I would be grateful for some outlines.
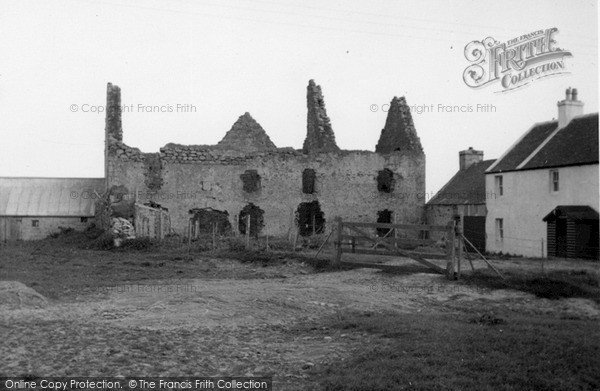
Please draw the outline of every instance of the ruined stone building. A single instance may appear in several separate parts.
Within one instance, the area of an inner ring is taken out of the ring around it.
[[[135,202],[168,211],[171,227],[174,232],[184,235],[190,232],[218,230],[245,233],[249,226],[251,234],[282,236],[297,230],[302,235],[324,232],[332,226],[335,217],[357,221],[376,222],[421,223],[424,199],[413,195],[425,193],[425,157],[404,97],[392,99],[387,119],[375,152],[342,150],[338,147],[330,119],[327,115],[321,88],[311,80],[307,89],[307,135],[301,150],[277,147],[257,121],[248,113],[241,115],[217,145],[189,145],[167,144],[156,153],[145,153],[124,143],[121,119],[121,89],[109,83],[107,89],[105,168],[106,185],[111,200],[109,213],[132,219],[135,208],[131,207]]]

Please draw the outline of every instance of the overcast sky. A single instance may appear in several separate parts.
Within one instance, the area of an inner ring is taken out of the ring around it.
[[[338,144],[342,149],[374,149],[386,119],[385,106],[395,96],[405,96],[409,105],[428,106],[428,111],[412,115],[427,158],[427,192],[437,192],[458,169],[458,151],[471,146],[485,151],[485,158],[497,158],[533,124],[557,117],[556,101],[563,99],[566,87],[577,87],[586,113],[598,112],[598,10],[597,1],[470,1],[466,0],[412,1],[171,0],[103,1],[70,0],[52,1],[0,1],[0,176],[103,177],[104,115],[90,111],[105,104],[106,82],[121,86],[123,105],[133,105],[132,111],[123,113],[124,143],[152,153],[169,142],[188,144],[216,144],[243,112],[250,112],[279,147],[301,148],[306,132],[306,88],[309,78],[321,85]],[[463,53],[468,42],[492,37],[501,43],[531,32],[557,27],[556,46],[573,53],[565,61],[564,74],[532,81],[526,87],[503,93],[498,83],[473,90],[463,82],[463,72],[469,64]],[[141,110],[139,105],[172,107],[171,112]],[[177,112],[177,105],[194,105],[196,112]],[[477,112],[477,105],[493,105],[492,110]]]

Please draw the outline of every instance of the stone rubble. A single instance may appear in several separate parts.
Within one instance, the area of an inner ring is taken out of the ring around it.
[[[112,227],[111,231],[114,237],[124,239],[131,239],[135,238],[135,230],[133,224],[128,220],[124,218],[119,217],[117,218],[112,218]]]

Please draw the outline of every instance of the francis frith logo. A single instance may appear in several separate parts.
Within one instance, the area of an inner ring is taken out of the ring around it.
[[[503,89],[496,92],[505,92],[525,86],[535,80],[546,77],[565,73],[565,57],[573,56],[570,51],[557,47],[553,36],[559,31],[554,27],[543,30],[539,30],[514,38],[502,43],[491,37],[486,38],[481,41],[473,41],[466,45],[464,55],[471,64],[464,70],[463,75],[464,82],[471,88],[479,88],[499,82]]]

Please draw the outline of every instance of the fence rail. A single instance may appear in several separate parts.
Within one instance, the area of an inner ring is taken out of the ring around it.
[[[377,223],[355,222],[343,222],[344,226],[363,227],[371,228],[373,227],[383,229],[393,229],[408,230],[431,231],[448,231],[448,226],[437,225],[417,224],[405,224],[383,223]]]
[[[340,218],[336,218],[336,238],[334,242],[336,250],[334,254],[333,265],[337,267],[342,265],[362,267],[376,267],[382,269],[391,267],[377,264],[342,262],[342,253],[349,253],[378,255],[387,256],[399,256],[412,259],[441,274],[446,274],[449,279],[460,278],[460,262],[462,255],[462,235],[457,235],[456,224],[453,220],[447,226],[433,225],[350,222],[345,222]],[[427,239],[419,239],[425,231],[441,231],[446,232],[446,241],[445,252],[417,251],[411,251],[420,246],[433,245],[435,241]],[[447,259],[446,269],[445,269],[429,261],[428,259]],[[369,233],[365,229],[381,230],[386,229],[390,230],[383,237]],[[406,231],[415,238],[397,238],[399,230]],[[372,248],[358,248],[357,242],[369,243]],[[458,241],[458,251],[454,250]],[[347,249],[348,244],[351,248]],[[389,235],[393,232],[393,236]]]

